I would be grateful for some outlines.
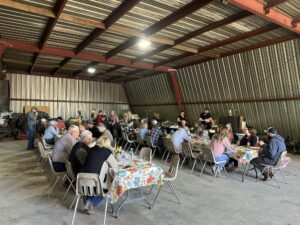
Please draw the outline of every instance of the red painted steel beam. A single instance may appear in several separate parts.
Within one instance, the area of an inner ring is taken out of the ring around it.
[[[127,89],[125,84],[123,83],[122,85],[124,92],[126,98],[129,106],[129,110],[131,111],[131,102]]]
[[[44,47],[46,43],[49,38],[52,31],[53,31],[54,27],[56,24],[68,0],[56,0],[55,7],[54,5],[53,11],[55,15],[55,18],[49,18],[46,26],[45,29],[44,29],[39,42],[39,47],[42,48]],[[32,62],[33,62],[31,67],[29,71],[30,75],[33,72],[34,68],[36,65],[39,55],[37,52],[34,57]]]
[[[220,58],[242,53],[248,51],[253,50],[264,47],[276,44],[287,41],[299,38],[299,35],[295,34],[290,34],[292,35],[288,35],[280,37],[275,39],[269,40],[256,44],[252,45],[242,48],[227,52],[220,54]],[[193,62],[181,65],[175,68],[181,68],[194,65],[213,60],[214,59],[206,58],[204,59],[198,60]]]
[[[296,28],[294,27],[296,27],[299,22],[300,24],[300,15],[293,17],[292,22],[292,27]]]
[[[88,53],[82,52],[76,55],[74,51],[67,50],[58,48],[46,47],[42,49],[40,49],[38,45],[22,42],[14,40],[3,39],[4,42],[7,43],[8,47],[7,48],[17,49],[18,50],[44,54],[49,55],[54,55],[61,56],[69,58],[95,62],[105,63],[109,64],[129,67],[133,68],[149,70],[163,72],[168,72],[168,70],[172,68],[163,66],[155,67],[153,64],[138,62],[135,63],[124,59],[115,57],[108,59],[105,58],[105,57],[92,54]]]
[[[122,17],[135,6],[141,1],[139,0],[125,0],[103,21],[104,27],[105,25],[105,30],[104,29],[96,28],[91,32],[89,36],[88,36],[77,46],[75,51],[76,53],[77,54],[81,52],[83,50],[97,38],[101,35],[104,31],[110,27],[117,21]]]
[[[269,0],[265,3],[267,3],[265,7],[264,6],[264,10],[266,14],[269,13],[271,8],[278,6],[289,1],[290,0]]]
[[[235,22],[244,18],[252,15],[252,14],[246,11],[241,12],[228,17],[224,19],[210,24],[185,35],[182,37],[175,40],[175,45],[181,44],[182,43],[188,40],[196,37],[204,33],[218,28],[229,24]],[[150,52],[137,57],[136,57],[134,61],[139,61],[153,55],[157,54],[162,51],[166,50],[172,47],[173,46],[167,45],[162,45],[162,46]],[[184,56],[188,55],[188,56],[193,54],[186,54],[185,52]]]
[[[184,103],[184,99],[183,99],[180,87],[179,82],[177,78],[176,72],[174,71],[170,71],[172,72],[169,72],[171,80],[171,84],[172,86],[174,91],[175,97],[178,107],[180,111],[184,111],[186,114],[187,116],[187,111]]]
[[[264,8],[265,8],[264,4],[260,2],[257,0],[246,0],[248,1],[242,0],[227,0],[227,2],[235,6],[248,11],[261,17],[267,20],[277,24],[290,30],[299,34],[300,34],[300,26],[299,22],[294,28],[292,25],[292,18],[284,14],[273,8],[271,8],[268,14],[265,14]]]
[[[162,19],[158,22],[149,27],[142,32],[146,35],[144,36],[150,36],[159,31],[165,28],[175,22],[198,10],[213,1],[214,0],[206,0],[198,1],[200,0],[195,0],[193,1],[174,12]],[[139,38],[135,37],[132,37],[120,45],[108,52],[106,55],[107,58],[110,58],[115,55],[134,45],[136,43]]]

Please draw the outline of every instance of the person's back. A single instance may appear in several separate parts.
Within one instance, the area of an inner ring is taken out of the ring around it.
[[[151,141],[152,141],[154,145],[158,145],[159,141],[162,136],[163,133],[160,126],[158,125],[157,125],[152,129],[151,136]]]
[[[79,142],[77,142],[73,147],[69,157],[69,160],[72,166],[73,171],[76,177],[79,172],[82,166],[85,162],[86,158],[88,154],[89,148],[86,144]]]
[[[101,134],[101,138],[103,136],[107,136],[111,142],[113,141],[113,137],[111,133],[108,129],[104,129],[106,130]]]
[[[180,128],[172,135],[171,139],[174,146],[176,152],[180,152],[182,148],[182,143],[185,141],[190,141],[191,139],[188,135],[184,128]]]
[[[264,155],[264,160],[271,164],[275,164],[278,160],[282,152],[286,150],[286,146],[284,140],[280,135],[275,135],[277,136],[272,137],[270,141],[264,149],[263,151]]]
[[[145,140],[146,138],[146,136],[148,132],[148,128],[143,128],[139,131],[141,132],[139,133],[142,139]]]
[[[70,133],[68,133],[64,135],[55,143],[54,148],[52,159],[53,162],[60,162],[64,163],[65,159],[69,159],[69,155],[73,147],[76,142],[76,139],[72,137]]]

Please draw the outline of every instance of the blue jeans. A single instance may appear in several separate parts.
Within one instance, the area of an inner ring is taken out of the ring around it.
[[[28,143],[27,148],[29,149],[33,149],[34,147],[34,140],[36,132],[36,126],[34,126],[30,125],[29,127],[28,125]]]
[[[94,207],[96,208],[99,207],[103,199],[104,199],[103,196],[86,196],[86,201],[89,201],[93,206]]]
[[[219,163],[221,164],[216,165],[216,167],[221,168],[223,168],[225,165],[229,160],[229,159],[228,155],[224,154],[220,155],[222,156],[214,156],[214,157],[216,161],[216,162],[225,161],[224,163]]]

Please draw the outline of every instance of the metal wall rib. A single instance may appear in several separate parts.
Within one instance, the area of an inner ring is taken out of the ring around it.
[[[161,74],[153,76],[147,78],[141,79],[126,83],[126,89],[128,93],[130,100],[131,104],[131,108],[134,113],[138,113],[141,117],[152,116],[154,112],[159,112],[162,119],[169,120],[176,120],[178,109],[173,91],[171,87],[169,79],[166,74]],[[156,104],[164,104],[162,105],[155,105]],[[149,106],[143,106],[147,104]]]
[[[63,116],[64,118],[68,118],[76,114],[77,109],[81,109],[84,115],[88,116],[93,108],[97,110],[105,110],[107,114],[112,110],[116,110],[120,114],[129,109],[128,103],[121,84],[106,83],[94,82],[90,81],[60,78],[41,76],[39,76],[16,74],[6,74],[6,79],[10,81],[10,109],[15,112],[23,112],[23,107],[28,105],[37,106],[50,106],[50,116],[52,117]]]
[[[296,97],[300,97],[300,78],[299,74],[300,68],[300,40],[294,40],[283,43],[228,57],[180,69],[177,74],[185,103],[194,102],[201,102],[198,104],[187,104],[188,113],[192,121],[196,121],[200,113],[205,106],[209,107],[214,117],[217,118],[222,115],[227,114],[229,109],[235,110],[237,114],[245,116],[248,124],[253,125],[260,131],[267,127],[272,126],[276,127],[283,136],[300,138],[300,122],[299,118],[300,106],[300,100],[279,101],[265,102],[259,102],[259,99],[273,98]],[[257,102],[209,104],[201,104],[202,101],[217,101],[240,100],[246,100],[255,98]]]

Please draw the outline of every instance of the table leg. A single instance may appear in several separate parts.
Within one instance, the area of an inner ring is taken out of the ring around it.
[[[117,218],[118,217],[118,213],[119,211],[124,205],[128,198],[129,192],[127,189],[125,196],[125,199],[123,200],[121,204],[116,210],[114,214],[114,217]]]
[[[244,182],[244,178],[250,167],[250,163],[246,163],[244,169],[242,177],[242,182]]]
[[[149,207],[147,208],[151,209],[151,204],[148,200],[142,193],[142,188],[139,188],[139,191],[140,197],[145,201],[146,205],[147,203]]]

